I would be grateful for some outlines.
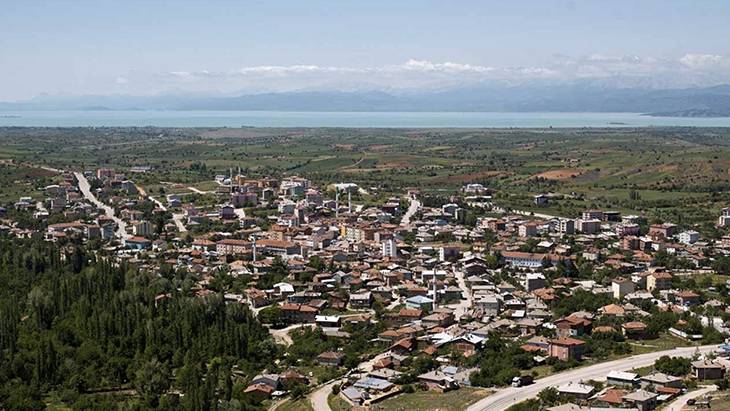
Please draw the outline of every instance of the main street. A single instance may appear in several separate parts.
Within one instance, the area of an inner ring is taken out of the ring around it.
[[[411,219],[415,213],[419,210],[421,206],[421,202],[415,197],[411,197],[411,201],[409,206],[406,212],[402,217],[400,225],[405,226],[409,224]]]
[[[92,193],[90,184],[84,175],[79,172],[73,172],[78,182],[79,188],[86,199],[98,207],[104,210],[105,214],[117,224],[116,236],[124,240],[132,237],[126,232],[126,223],[115,215],[115,212],[113,208],[99,201]]]
[[[548,387],[557,387],[570,382],[576,382],[592,380],[603,380],[610,371],[624,371],[653,365],[656,360],[662,356],[690,357],[698,352],[704,354],[709,353],[717,349],[719,345],[708,345],[697,347],[683,347],[674,349],[643,354],[566,371],[537,380],[531,385],[518,388],[511,387],[498,390],[489,396],[470,406],[466,411],[486,411],[503,410],[515,404],[535,397],[544,389]]]

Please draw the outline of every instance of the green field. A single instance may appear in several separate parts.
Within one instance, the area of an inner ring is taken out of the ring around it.
[[[721,208],[730,204],[730,129],[710,128],[532,129],[355,129],[321,128],[297,129],[237,128],[210,129],[198,128],[169,129],[150,128],[0,128],[0,159],[18,164],[47,165],[75,170],[103,166],[124,170],[136,165],[152,166],[152,172],[132,176],[139,184],[155,194],[185,192],[192,186],[204,191],[214,190],[213,176],[241,169],[243,174],[251,176],[304,175],[320,185],[336,181],[351,181],[369,189],[371,195],[401,194],[405,187],[416,187],[428,193],[446,195],[467,183],[481,183],[492,189],[497,203],[511,208],[571,217],[588,208],[601,208],[669,220],[709,232]],[[4,178],[4,188],[0,195],[4,202],[33,187],[22,186],[23,180]],[[532,195],[547,192],[557,194],[548,206],[538,208],[532,202]],[[183,185],[176,188],[160,182],[170,182]],[[357,200],[367,202],[373,199],[365,197]]]
[[[385,411],[425,410],[436,411],[460,411],[466,409],[467,406],[487,396],[490,391],[483,389],[478,389],[467,387],[462,388],[444,393],[432,391],[418,391],[408,394],[401,394],[378,403],[370,408],[374,410]]]

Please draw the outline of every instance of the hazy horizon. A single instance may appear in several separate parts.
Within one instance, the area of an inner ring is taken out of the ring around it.
[[[701,87],[730,83],[730,27],[725,23],[730,4],[722,2],[661,1],[593,1],[461,2],[457,5],[431,1],[373,2],[223,2],[163,1],[93,2],[29,1],[6,4],[0,19],[0,101],[18,101],[40,96],[201,94],[218,95],[245,94],[302,90],[347,91],[376,90],[435,90],[495,82],[522,84],[536,81],[555,84],[579,80],[598,80],[610,85],[667,88]]]

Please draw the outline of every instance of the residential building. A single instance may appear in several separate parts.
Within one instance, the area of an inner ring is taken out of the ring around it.
[[[635,291],[634,283],[630,279],[622,277],[616,277],[612,282],[612,290],[613,298],[620,300],[625,296]]]

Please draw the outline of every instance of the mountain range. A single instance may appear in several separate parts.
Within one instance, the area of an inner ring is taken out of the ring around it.
[[[10,111],[19,110],[224,110],[269,111],[381,111],[488,112],[629,112],[660,116],[716,117],[730,116],[730,85],[668,89],[632,87],[607,87],[597,84],[576,82],[568,84],[502,84],[472,85],[441,90],[417,91],[385,91],[375,90],[353,91],[298,91],[232,95],[179,93],[150,96],[110,95],[62,96],[42,95],[26,101],[0,103],[0,110]]]

